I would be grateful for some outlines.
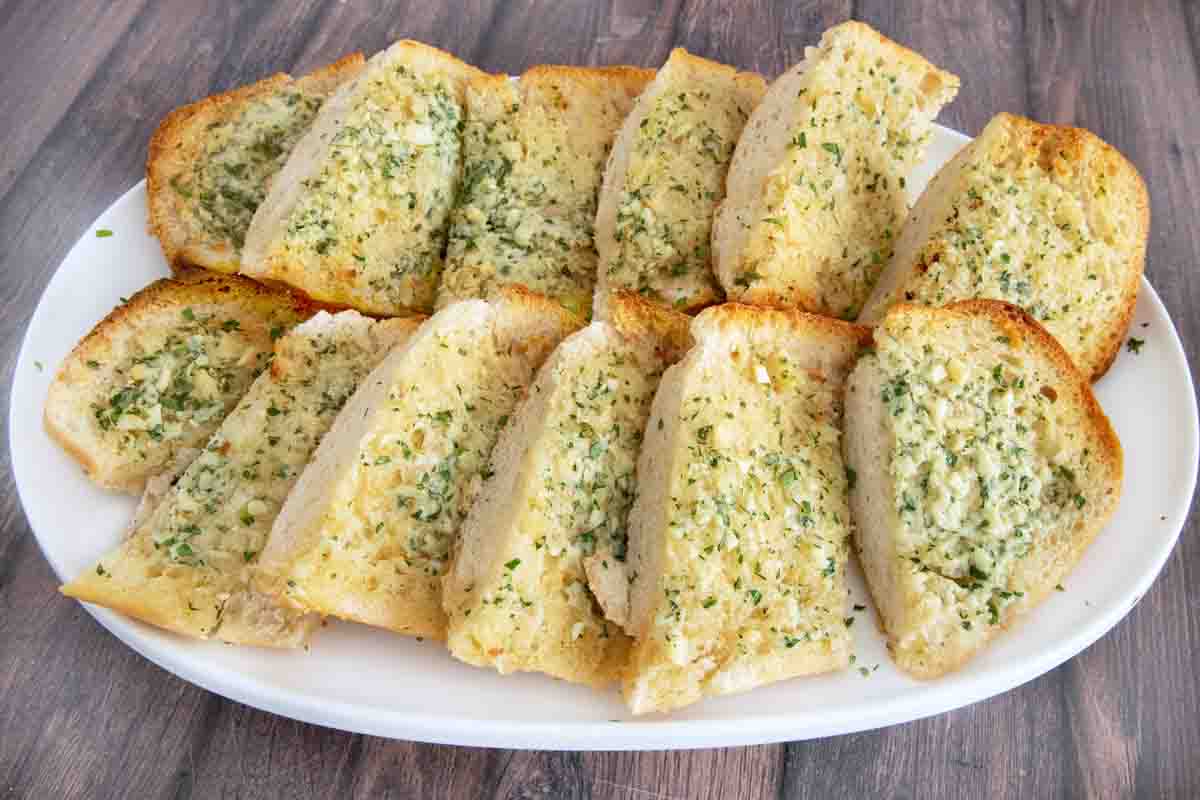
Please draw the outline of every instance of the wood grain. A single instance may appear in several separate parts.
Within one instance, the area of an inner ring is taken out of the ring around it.
[[[489,70],[514,72],[541,62],[660,64],[673,45],[773,76],[798,59],[824,28],[854,15],[961,75],[964,89],[941,121],[974,134],[1000,109],[1090,127],[1130,156],[1148,181],[1154,217],[1147,271],[1180,328],[1194,373],[1200,340],[1200,215],[1200,4],[1192,2],[924,2],[679,2],[374,2],[212,3],[13,0],[0,5],[0,353],[4,382],[0,426],[7,433],[7,389],[23,331],[43,286],[72,243],[103,208],[140,178],[148,136],[162,115],[181,103],[284,69],[300,73],[355,48],[369,53],[402,36],[427,40]],[[526,753],[412,744],[336,732],[258,712],[194,688],[136,656],[55,591],[57,582],[34,543],[15,494],[7,450],[0,469],[0,797],[190,797],[598,798],[1053,797],[1200,797],[1200,688],[1200,550],[1194,516],[1162,575],[1128,619],[1082,655],[1017,690],[962,710],[899,727],[820,741],[737,749],[664,753]]]

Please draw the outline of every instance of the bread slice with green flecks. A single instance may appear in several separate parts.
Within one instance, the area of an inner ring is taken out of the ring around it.
[[[459,554],[443,584],[450,653],[463,661],[503,672],[536,671],[574,682],[603,687],[617,679],[628,655],[629,641],[617,620],[629,592],[626,575],[627,521],[636,486],[635,467],[652,398],[663,370],[687,349],[688,319],[629,294],[610,298],[611,323],[597,321],[563,341],[541,369],[509,425],[500,435],[482,491],[463,524]]]
[[[44,409],[45,431],[82,466],[89,478],[106,489],[135,493],[142,491],[148,480],[171,467],[181,453],[202,446],[270,361],[274,340],[317,310],[312,305],[288,293],[270,289],[243,278],[207,273],[208,279],[188,283],[167,279],[156,281],[115,308],[82,339],[61,364],[49,388]]]
[[[1117,355],[1133,315],[1143,270],[1150,218],[1147,191],[1135,167],[1116,150],[1089,132],[1073,127],[1044,124],[1009,114],[999,114],[938,173],[912,210],[892,258],[861,313],[859,323],[874,324],[898,301],[938,306],[975,297],[1002,300],[1021,306],[1058,339],[1085,375],[1094,380],[1102,376]]]
[[[806,48],[805,59],[773,82],[743,130],[729,169],[726,197],[716,215],[712,236],[716,275],[730,300],[800,309],[854,320],[890,255],[908,210],[905,182],[922,160],[939,110],[957,94],[958,78],[859,22],[850,21],[827,30],[816,48]]]
[[[602,310],[609,292],[628,289],[680,311],[696,311],[719,300],[721,293],[711,266],[710,245],[713,214],[725,194],[725,179],[734,148],[750,114],[763,95],[765,84],[762,77],[692,55],[677,47],[639,98],[618,132],[601,192],[596,220],[596,241],[600,256],[596,308]]]
[[[150,140],[147,164],[147,192],[150,227],[173,271],[191,266],[232,274],[239,270],[243,243],[253,215],[264,199],[271,182],[302,135],[308,130],[323,103],[338,87],[358,74],[365,60],[356,52],[296,80],[284,73],[178,108],[164,119]]]
[[[409,635],[443,639],[447,630],[440,584],[451,564],[460,526],[487,473],[492,448],[538,368],[557,344],[580,326],[579,320],[553,301],[517,287],[503,287],[489,300],[463,300],[439,311],[373,371],[339,417],[279,515],[259,564],[257,586],[288,606],[381,627]]]
[[[1122,481],[1122,448],[1091,390],[1088,381],[1053,337],[1018,307],[987,299],[936,308],[903,304],[893,307],[874,330],[875,351],[859,360],[847,384],[845,457],[858,478],[851,494],[856,548],[897,665],[916,678],[933,679],[961,667],[1004,629],[1032,609],[1065,578],[1118,506]]]
[[[850,656],[845,574],[850,530],[841,442],[843,381],[870,331],[841,321],[800,312],[727,304],[702,311],[690,328],[695,343],[684,359],[665,372],[654,399],[637,468],[637,498],[630,513],[628,571],[632,581],[626,631],[636,639],[622,689],[633,713],[672,710],[709,696],[739,692],[782,679],[845,668]]]
[[[466,91],[463,186],[452,218],[445,270],[438,296],[439,308],[456,300],[486,297],[493,288],[517,284],[557,300],[579,316],[587,318],[596,276],[597,254],[593,234],[598,192],[615,133],[653,72],[629,67],[598,68],[539,66],[526,71],[517,82],[505,76],[488,76],[469,81]]]
[[[450,211],[459,188],[462,171],[461,130],[465,84],[483,73],[448,54],[423,44],[404,40],[373,56],[359,75],[341,87],[322,107],[307,133],[299,140],[250,223],[242,255],[241,272],[253,278],[289,284],[316,300],[383,316],[425,312],[432,308],[441,271]]]
[[[416,319],[373,321],[349,310],[332,316],[322,311],[276,341],[273,360],[187,468],[124,541],[60,590],[67,596],[110,608],[132,617],[187,636],[260,646],[297,647],[305,642],[317,618],[291,610],[250,586],[254,565],[282,504],[347,398],[372,367],[396,344],[407,338],[418,324]]]

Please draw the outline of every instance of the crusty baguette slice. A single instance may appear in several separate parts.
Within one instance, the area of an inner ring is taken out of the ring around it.
[[[848,22],[827,30],[816,48],[807,48],[805,59],[775,80],[750,118],[737,147],[728,173],[727,194],[714,222],[713,245],[717,277],[731,300],[794,307],[853,320],[888,258],[907,212],[905,180],[923,157],[937,112],[956,95],[959,79],[859,22]]]
[[[483,479],[496,438],[543,360],[562,338],[578,328],[580,322],[555,302],[516,287],[505,287],[491,300],[461,301],[437,313],[375,369],[339,417],[277,519],[258,567],[260,588],[293,607],[349,619],[411,635],[444,639],[446,622],[441,603],[441,577],[448,570],[458,529]]]
[[[64,359],[49,389],[44,410],[44,429],[82,466],[90,478],[106,489],[140,493],[149,478],[169,468],[180,452],[202,446],[269,361],[274,339],[315,311],[306,301],[235,276],[218,276],[208,273],[211,278],[189,284],[164,278],[139,291],[97,324]]]
[[[293,647],[304,643],[316,618],[288,610],[250,587],[250,572],[282,503],[341,406],[375,363],[416,328],[417,320],[372,321],[350,311],[334,316],[321,312],[276,341],[274,360],[190,465],[127,540],[62,589],[65,595],[104,606],[183,635],[264,646]]]
[[[150,224],[173,271],[191,265],[230,274],[239,271],[242,245],[253,214],[266,195],[269,183],[284,163],[295,143],[311,124],[324,100],[340,85],[358,74],[365,60],[357,52],[297,80],[282,72],[250,85],[203,99],[169,113],[150,140],[147,164],[147,190]]]
[[[486,297],[493,287],[516,284],[555,299],[580,316],[587,318],[596,274],[597,256],[593,236],[597,194],[614,135],[637,95],[655,73],[628,67],[591,68],[540,66],[527,71],[516,84],[506,76],[485,76],[467,84],[463,185],[451,224],[446,265],[438,298],[438,307],[462,299]]]
[[[450,653],[461,660],[502,672],[537,671],[575,682],[604,687],[618,678],[628,656],[629,638],[595,606],[588,576],[598,575],[597,599],[624,602],[627,515],[635,492],[635,466],[653,394],[663,369],[682,354],[688,339],[687,317],[655,306],[633,295],[612,297],[613,323],[598,321],[564,340],[542,367],[526,397],[499,438],[481,494],[462,526],[459,554],[443,584]],[[604,593],[614,575],[620,591]]]
[[[629,523],[630,608],[627,630],[636,640],[622,690],[633,713],[673,710],[707,696],[739,692],[781,679],[843,668],[848,663],[851,642],[845,619],[849,518],[840,438],[843,380],[859,350],[869,339],[869,329],[805,313],[728,304],[704,310],[691,325],[695,344],[686,357],[664,374],[654,400],[637,469],[638,488]]]
[[[874,324],[898,301],[938,306],[972,297],[1004,300],[1021,306],[1056,337],[1084,374],[1098,380],[1115,359],[1132,318],[1143,271],[1150,219],[1147,190],[1135,167],[1113,148],[1083,129],[1044,124],[1002,112],[977,137],[941,169],[913,209],[898,240],[894,254],[860,316],[860,323]]]
[[[717,204],[724,198],[726,173],[737,141],[750,114],[766,90],[762,77],[692,55],[677,47],[645,90],[617,135],[600,195],[596,226],[596,244],[600,256],[595,305],[601,311],[608,293],[627,288],[679,310],[694,311],[719,300],[721,295],[711,266],[710,247],[712,220]]]
[[[401,41],[372,57],[357,78],[342,86],[322,107],[308,132],[300,139],[251,222],[242,256],[242,272],[252,277],[288,283],[317,300],[379,314],[402,314],[431,309],[440,274],[450,210],[460,182],[462,168],[460,127],[466,81],[484,74],[450,55],[417,42]]]
[[[849,379],[847,391],[845,455],[858,480],[851,494],[856,547],[898,667],[918,678],[934,678],[960,667],[1005,627],[1042,600],[1066,576],[1118,505],[1122,479],[1122,452],[1117,437],[1083,377],[1051,335],[1017,307],[993,300],[959,302],[942,309],[900,304],[887,313],[875,331],[876,352],[862,358]]]

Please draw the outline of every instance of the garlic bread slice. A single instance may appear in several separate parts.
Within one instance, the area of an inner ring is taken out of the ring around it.
[[[357,78],[342,86],[322,107],[308,132],[300,139],[251,222],[243,251],[241,271],[250,277],[286,283],[317,300],[375,314],[394,315],[426,311],[432,307],[441,270],[450,210],[460,183],[462,167],[460,126],[465,83],[483,73],[446,53],[413,41],[400,41],[370,59]]]
[[[365,60],[357,52],[297,80],[282,73],[231,91],[209,97],[169,113],[150,140],[147,164],[147,191],[150,226],[173,270],[189,266],[236,274],[241,264],[240,253],[253,215],[266,196],[269,184],[282,167],[295,144],[309,128],[322,104],[338,87],[358,74]]]
[[[917,678],[935,678],[960,667],[1006,627],[1035,606],[1065,578],[1118,505],[1122,479],[1122,447],[1086,381],[1053,337],[1017,307],[994,300],[960,302],[941,309],[903,304],[891,308],[875,330],[875,352],[860,359],[847,385],[845,457],[858,478],[850,498],[856,526],[855,544],[898,667]]]
[[[392,345],[404,340],[417,325],[415,320],[372,321],[351,311],[332,316],[322,311],[275,342],[275,358],[196,457],[140,525],[121,544],[61,590],[67,596],[106,607],[186,636],[262,646],[293,647],[303,645],[316,619],[286,608],[250,587],[250,577],[279,508],[339,410],[359,382]]]
[[[762,77],[692,55],[677,47],[642,94],[617,135],[599,199],[595,238],[601,260],[597,280],[597,309],[611,291],[627,289],[678,310],[694,311],[718,301],[722,296],[711,265],[710,244],[713,214],[725,194],[726,175],[739,135],[766,88]]]
[[[717,277],[730,300],[800,309],[854,320],[890,255],[908,210],[904,183],[923,158],[938,110],[956,95],[959,79],[859,22],[847,22],[826,31],[816,48],[807,48],[805,58],[772,83],[744,129],[729,169],[726,198],[715,216],[713,246]]]
[[[850,635],[845,624],[847,596],[845,577],[850,523],[841,443],[843,379],[870,333],[856,325],[804,313],[727,304],[702,311],[691,326],[695,343],[685,359],[665,372],[654,400],[637,468],[638,494],[630,515],[628,567],[632,580],[627,631],[636,639],[622,690],[633,713],[672,710],[709,696],[739,692],[782,679],[844,668],[850,656]]]
[[[650,405],[661,372],[686,349],[688,318],[632,297],[612,297],[613,323],[597,321],[564,340],[545,363],[494,449],[488,478],[462,526],[460,552],[443,584],[450,653],[463,661],[507,673],[533,670],[574,682],[603,687],[617,679],[628,655],[629,638],[596,607],[596,598],[609,610],[626,602],[627,517],[636,489],[635,466]]]
[[[258,585],[291,607],[366,623],[410,635],[444,639],[446,622],[442,607],[441,578],[449,570],[460,526],[486,475],[492,448],[535,372],[560,340],[578,328],[580,322],[554,301],[508,286],[490,300],[461,301],[438,312],[373,371],[336,421],[278,517],[258,566]]]
[[[596,272],[597,256],[593,235],[598,192],[614,136],[653,71],[622,67],[593,68],[542,66],[531,68],[515,83],[506,76],[486,76],[467,83],[464,143],[464,177],[458,205],[452,216],[446,265],[438,297],[439,308],[460,299],[486,297],[495,286],[520,285],[556,300],[581,317],[588,317]]]
[[[274,340],[316,310],[308,303],[288,293],[270,289],[243,278],[208,273],[209,279],[186,283],[164,278],[139,291],[111,312],[81,340],[61,364],[49,388],[44,409],[44,428],[98,485],[110,490],[139,493],[151,477],[170,469],[181,453],[203,445],[269,362]]]
[[[1002,112],[979,135],[940,170],[909,215],[892,258],[860,315],[860,324],[875,324],[897,301],[937,306],[975,298],[1002,300],[1022,307],[1058,339],[1084,374],[1096,381],[1117,356],[1132,318],[1143,271],[1150,218],[1147,190],[1135,167],[1116,150],[1086,130],[1040,123]]]

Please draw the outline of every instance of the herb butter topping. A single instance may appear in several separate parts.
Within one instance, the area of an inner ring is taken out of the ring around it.
[[[749,114],[730,87],[700,85],[697,89],[673,90],[660,96],[642,121],[635,136],[629,167],[620,193],[614,237],[618,248],[605,262],[609,282],[616,287],[629,288],[671,306],[687,307],[716,295],[716,282],[711,270],[709,240],[714,209],[724,196],[725,177],[735,144]]]
[[[623,634],[601,614],[588,587],[584,560],[595,555],[618,570],[627,557],[627,516],[634,499],[636,461],[655,388],[663,368],[661,362],[638,349],[602,322],[597,324],[565,342],[556,357],[553,376],[541,375],[529,399],[540,418],[526,423],[533,432],[518,468],[529,470],[527,483],[517,485],[518,497],[491,504],[517,503],[516,514],[505,531],[486,530],[490,517],[478,517],[479,534],[506,537],[491,560],[502,568],[467,567],[456,572],[476,573],[480,578],[465,584],[458,573],[447,587],[452,652],[474,662],[493,663],[504,672],[513,668],[540,669],[569,679],[603,683],[617,671],[613,659],[623,657],[627,643]]]
[[[597,195],[614,131],[624,115],[619,101],[630,102],[618,77],[604,85],[535,69],[515,85],[504,79],[488,79],[468,86],[468,110],[464,136],[465,171],[458,209],[454,213],[440,303],[471,297],[485,297],[494,286],[519,284],[564,303],[573,313],[587,314],[598,260],[592,237]]]
[[[848,532],[847,478],[841,457],[841,402],[838,382],[805,367],[788,351],[745,341],[735,347],[699,347],[680,366],[691,364],[677,408],[679,431],[670,470],[660,573],[652,590],[653,617],[639,638],[634,657],[632,692],[682,697],[734,691],[786,676],[845,664],[847,649],[845,570]]]
[[[212,237],[230,242],[240,251],[252,217],[265,197],[270,179],[280,170],[295,144],[311,124],[322,104],[323,97],[290,86],[258,97],[248,102],[239,113],[211,124],[204,133],[203,153],[194,160],[191,173],[176,175],[171,180],[171,187],[183,198],[193,219]]]
[[[245,626],[250,620],[226,618],[227,604],[237,595],[237,608],[249,610],[252,604],[242,602],[249,589],[249,573],[283,502],[334,417],[381,354],[364,331],[352,336],[336,325],[316,324],[329,318],[320,315],[277,342],[275,367],[260,377],[147,520],[112,558],[129,560],[132,551],[150,576],[161,576],[184,586],[189,619],[176,625],[203,635],[221,634],[220,625]],[[104,560],[100,567],[111,574],[123,572],[123,565]],[[373,324],[359,317],[347,326]],[[278,610],[282,620],[290,615]]]
[[[940,599],[938,606],[953,609],[962,630],[983,632],[1004,619],[1006,609],[1024,597],[1020,566],[1050,529],[1068,530],[1090,510],[1078,478],[1092,470],[1091,455],[1059,421],[1056,393],[1034,366],[1004,352],[1006,341],[997,341],[997,352],[967,357],[963,349],[905,346],[889,335],[882,338],[876,359],[884,377],[881,394],[886,426],[894,440],[887,459],[894,493],[890,500],[900,524],[896,553],[921,589]],[[922,646],[928,631],[918,633],[900,646]]]
[[[311,262],[331,261],[349,271],[353,290],[367,299],[367,308],[428,307],[440,269],[448,216],[460,175],[460,108],[451,80],[441,72],[418,72],[400,62],[379,69],[368,68],[332,141],[327,159],[316,174],[309,178],[286,223],[286,247]]]
[[[111,363],[87,361],[88,369],[106,372],[111,394],[91,406],[98,429],[124,454],[165,465],[169,461],[176,442],[194,440],[197,431],[211,431],[240,398],[263,367],[269,363],[270,353],[262,331],[243,331],[239,321],[210,308],[184,308],[175,323],[141,331],[130,342],[127,350]]]

